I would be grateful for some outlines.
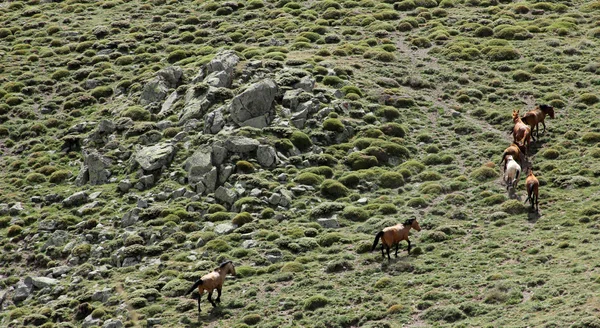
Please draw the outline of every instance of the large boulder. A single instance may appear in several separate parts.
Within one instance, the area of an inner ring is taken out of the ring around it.
[[[209,97],[209,94],[213,94],[217,92],[216,88],[202,84],[198,84],[187,89],[184,99],[184,106],[179,116],[179,125],[184,125],[188,120],[195,119],[201,120],[207,111],[213,104],[210,99],[215,97]]]
[[[278,91],[278,87],[273,79],[266,79],[252,85],[242,93],[234,97],[229,107],[229,111],[231,115],[231,119],[239,126],[249,126],[257,128],[264,128],[270,123],[274,115],[273,104]]]
[[[240,59],[233,50],[225,50],[216,54],[216,55],[208,64],[204,65],[198,75],[193,79],[193,83],[196,83],[205,80],[207,83],[212,81],[208,78],[212,73],[219,72],[224,72],[218,78],[225,87],[229,87],[232,83],[234,74],[234,70]],[[214,77],[216,75],[211,75]]]
[[[161,168],[168,165],[172,160],[175,154],[175,148],[169,144],[163,143],[152,146],[140,148],[135,152],[134,157],[134,162],[141,166],[142,169],[146,171],[153,171]]]
[[[221,202],[224,203],[231,205],[237,200],[238,195],[235,189],[233,188],[227,188],[223,186],[219,186],[215,192],[215,198]]]
[[[264,167],[269,167],[273,166],[276,162],[277,158],[275,149],[271,146],[267,145],[259,145],[257,149],[257,159],[259,164]]]
[[[51,236],[45,244],[41,247],[41,251],[45,251],[48,247],[59,247],[64,245],[69,241],[70,237],[67,231],[61,230],[57,230],[53,232]]]
[[[161,102],[167,96],[168,90],[168,84],[162,78],[158,77],[151,80],[144,85],[139,101],[142,106],[143,106],[157,102]]]
[[[91,150],[84,150],[83,153],[84,162],[81,170],[77,178],[76,182],[79,186],[84,185],[89,182],[92,185],[99,185],[107,183],[111,174],[108,168],[112,165],[111,160],[101,155],[97,150],[93,149]]]
[[[26,277],[24,281],[26,285],[30,285],[31,284],[36,288],[41,289],[47,287],[52,287],[58,284],[59,280],[53,278],[45,277]]]
[[[159,117],[164,117],[169,115],[174,105],[177,100],[179,95],[178,95],[177,91],[173,91],[166,99],[163,103],[160,111],[158,114]]]
[[[161,69],[157,74],[157,76],[162,79],[169,88],[173,88],[177,87],[180,83],[182,79],[183,75],[183,71],[181,67],[175,66],[171,66]]]
[[[234,153],[248,153],[253,151],[257,149],[260,144],[257,140],[246,137],[240,136],[233,136],[224,141],[224,145],[227,150]]]
[[[209,113],[205,116],[204,124],[204,128],[203,130],[205,134],[216,134],[224,128],[225,122],[223,114],[223,107],[213,111]]]
[[[184,168],[188,173],[188,179],[190,183],[196,183],[202,180],[203,176],[210,171],[214,167],[212,163],[212,147],[209,145],[202,145],[186,160]]]

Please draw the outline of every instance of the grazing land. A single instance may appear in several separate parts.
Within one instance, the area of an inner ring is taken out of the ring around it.
[[[85,327],[235,327],[569,327],[600,327],[600,163],[600,58],[600,1],[416,0],[235,0],[231,1],[181,0],[10,0],[0,5],[0,326]],[[556,115],[532,144],[517,189],[507,193],[499,163],[502,152],[511,144],[512,110],[532,110],[536,103],[554,106]],[[198,278],[231,259],[238,274],[225,280],[220,305],[213,310],[205,294],[200,315],[194,298],[184,294]],[[415,217],[423,230],[411,232],[411,255],[404,241],[398,257],[389,261],[370,249],[379,230]],[[531,166],[539,180],[539,214],[529,211],[524,179]]]

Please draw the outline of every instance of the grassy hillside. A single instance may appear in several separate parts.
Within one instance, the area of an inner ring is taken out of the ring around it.
[[[527,327],[600,327],[599,218],[600,98],[600,1],[412,0],[324,0],[152,1],[31,0],[0,2],[0,326],[89,327],[147,326],[166,327]],[[547,131],[533,144],[527,163],[540,179],[540,214],[527,211],[523,179],[515,192],[507,193],[497,162],[511,140],[512,110],[529,111],[539,102],[555,106],[556,119],[546,119]],[[226,260],[233,260],[238,275],[225,281],[221,306],[213,310],[205,295],[200,316],[194,299],[184,293],[196,280]],[[408,257],[404,241],[398,257],[388,261],[370,249],[377,231],[416,216],[423,231],[410,233],[414,251]]]

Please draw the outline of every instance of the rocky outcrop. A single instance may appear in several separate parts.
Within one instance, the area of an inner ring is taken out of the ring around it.
[[[207,83],[216,87],[230,87],[233,80],[235,66],[239,63],[239,58],[233,50],[226,50],[220,52],[207,64],[202,67],[198,75],[193,78],[193,84],[204,80]]]
[[[200,147],[186,160],[184,168],[188,173],[188,181],[192,184],[196,183],[202,180],[205,174],[209,172],[213,169],[212,158],[212,147],[208,145],[204,145]]]
[[[271,79],[266,79],[252,85],[242,93],[234,97],[229,107],[230,118],[239,126],[248,126],[258,128],[264,128],[271,122],[274,115],[273,104],[278,91],[276,83]]]
[[[96,150],[92,149],[93,150],[84,150],[83,155],[84,161],[80,172],[77,177],[76,181],[77,185],[81,186],[89,183],[92,185],[99,185],[107,183],[111,174],[108,168],[110,168],[112,163],[109,159],[103,156]]]
[[[177,67],[167,67],[158,72],[156,77],[145,84],[142,91],[139,102],[143,106],[162,101],[167,96],[169,88],[174,88],[179,84],[183,76],[183,72],[181,68]]]
[[[173,146],[169,144],[163,143],[152,146],[144,147],[139,149],[135,152],[133,161],[138,165],[145,171],[154,171],[162,168],[169,165],[173,158],[175,154],[175,150]]]
[[[225,148],[229,151],[235,153],[248,153],[253,151],[257,149],[260,143],[259,141],[247,137],[239,136],[233,136],[226,139],[224,143]]]
[[[257,159],[259,164],[264,167],[270,167],[276,164],[277,158],[275,149],[273,147],[266,145],[259,145],[257,149]]]

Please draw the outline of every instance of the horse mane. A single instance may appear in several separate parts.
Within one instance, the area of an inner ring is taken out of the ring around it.
[[[412,219],[408,219],[402,224],[406,226],[408,225],[411,225],[413,221],[417,220],[414,218],[410,218]]]
[[[220,264],[219,267],[219,268],[223,268],[225,266],[230,263],[233,263],[231,262],[233,261],[229,260],[227,261],[226,261]]]

